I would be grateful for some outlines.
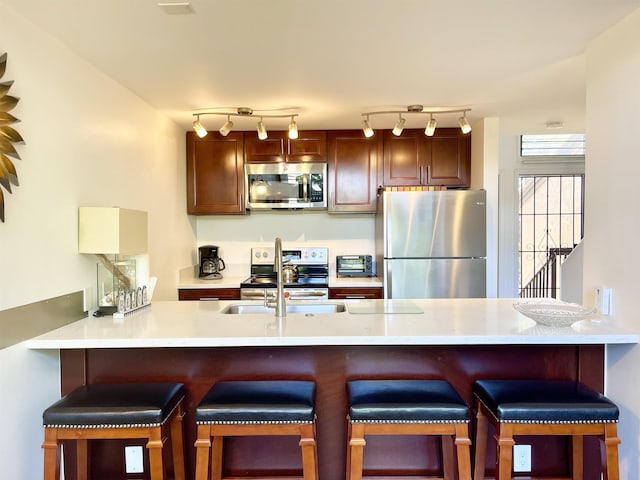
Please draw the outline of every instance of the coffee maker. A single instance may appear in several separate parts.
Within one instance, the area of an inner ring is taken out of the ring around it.
[[[222,278],[221,271],[225,269],[225,264],[222,258],[218,257],[218,246],[208,245],[199,247],[199,278],[204,279],[218,279]]]

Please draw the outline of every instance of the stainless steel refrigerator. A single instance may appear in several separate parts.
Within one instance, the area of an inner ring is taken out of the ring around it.
[[[486,192],[482,190],[450,190],[442,191],[385,192],[379,197],[376,221],[376,257],[378,268],[382,267],[385,298],[392,299],[425,298],[466,298],[486,296]]]

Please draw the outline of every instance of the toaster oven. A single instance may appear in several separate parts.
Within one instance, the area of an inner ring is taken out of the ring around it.
[[[336,273],[338,277],[371,277],[376,276],[373,267],[372,255],[342,255],[336,257]]]

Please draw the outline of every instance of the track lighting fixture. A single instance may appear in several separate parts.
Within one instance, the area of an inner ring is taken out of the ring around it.
[[[369,116],[367,115],[365,119],[364,121],[363,119],[363,127],[362,125],[363,132],[366,138],[370,138],[374,135],[374,131],[371,127],[369,123]]]
[[[458,122],[460,127],[463,134],[467,134],[471,131],[471,127],[469,123],[466,118],[466,112],[463,112],[463,116],[458,119]]]
[[[428,114],[430,117],[425,129],[424,134],[428,136],[433,136],[436,130],[437,122],[433,115],[443,115],[453,113],[462,113],[462,116],[457,120],[463,134],[467,134],[471,131],[471,127],[466,117],[466,112],[470,111],[470,108],[426,108],[421,105],[408,105],[405,110],[398,110],[365,112],[361,114],[365,118],[363,121],[363,132],[367,138],[373,136],[374,132],[369,123],[369,115],[398,114],[398,120],[393,128],[392,133],[397,136],[401,135],[406,122],[404,115],[409,114]]]
[[[267,130],[266,129],[263,122],[262,117],[260,117],[260,119],[258,123],[257,124],[257,129],[258,137],[260,140],[264,140],[268,138]]]
[[[219,132],[222,136],[226,136],[230,133],[232,129],[234,124],[231,120],[229,115],[228,114],[227,119],[227,120],[222,126],[219,130]]]
[[[251,108],[247,107],[239,107],[232,111],[216,111],[216,108],[202,110],[194,113],[193,129],[201,139],[209,133],[200,121],[200,116],[205,115],[224,115],[228,118],[218,131],[222,136],[226,136],[232,131],[234,124],[230,117],[250,117],[257,113],[259,118],[256,128],[259,138],[263,140],[268,138],[268,134],[262,118],[290,118],[291,120],[288,126],[288,135],[290,139],[294,139],[298,138],[298,127],[295,118],[299,115],[296,113],[263,113],[268,111],[255,111]]]
[[[202,138],[207,135],[207,131],[204,126],[200,123],[199,116],[200,115],[196,115],[196,117],[193,123],[193,128],[196,133],[198,137]]]
[[[291,116],[291,121],[288,127],[288,135],[290,139],[297,139],[298,137],[298,128],[294,116]]]
[[[429,122],[428,122],[424,132],[426,136],[432,136],[434,135],[437,124],[436,120],[433,116],[433,114],[431,114]]]
[[[406,120],[399,113],[399,119],[397,123],[395,125],[392,131],[392,133],[396,136],[400,136],[404,128],[404,127]]]

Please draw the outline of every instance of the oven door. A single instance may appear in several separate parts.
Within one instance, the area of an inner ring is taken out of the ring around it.
[[[285,288],[284,293],[288,300],[328,300],[328,288]],[[270,299],[275,298],[277,291],[275,288],[254,288],[241,288],[241,300],[264,300],[265,298]]]

